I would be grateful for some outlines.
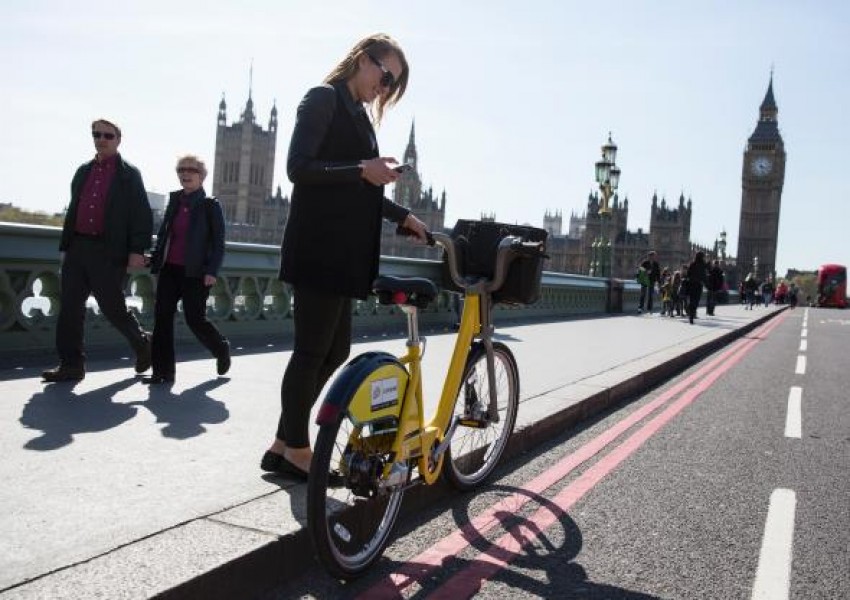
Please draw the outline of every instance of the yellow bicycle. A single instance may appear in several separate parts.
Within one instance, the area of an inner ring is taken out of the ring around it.
[[[320,426],[308,482],[308,528],[318,557],[332,575],[346,580],[359,576],[380,558],[390,536],[405,490],[415,484],[434,484],[442,474],[455,487],[466,491],[483,482],[493,472],[504,451],[515,424],[519,400],[519,374],[515,359],[508,346],[493,340],[492,308],[494,292],[503,285],[512,261],[542,254],[544,245],[509,236],[499,242],[493,278],[461,276],[454,239],[446,234],[432,233],[430,239],[444,248],[452,281],[464,292],[465,301],[451,359],[435,413],[426,421],[423,409],[422,367],[427,340],[419,335],[418,312],[435,299],[439,291],[431,280],[419,278],[378,277],[373,286],[381,304],[398,304],[407,317],[408,336],[405,355],[400,357],[384,352],[370,352],[357,356],[346,365],[331,386],[319,410],[317,422]]]

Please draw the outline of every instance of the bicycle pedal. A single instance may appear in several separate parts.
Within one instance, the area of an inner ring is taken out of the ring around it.
[[[489,424],[489,422],[483,419],[461,418],[459,421],[459,425],[472,428],[485,429]]]

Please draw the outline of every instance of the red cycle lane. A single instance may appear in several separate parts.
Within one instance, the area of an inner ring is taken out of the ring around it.
[[[616,467],[713,384],[717,379],[741,360],[761,339],[765,337],[787,317],[782,315],[762,326],[749,336],[733,344],[730,348],[653,400],[593,439],[524,486],[519,491],[500,501],[473,519],[466,525],[404,564],[399,569],[364,592],[358,598],[401,598],[404,589],[427,578],[449,558],[457,555],[473,542],[501,523],[499,515],[516,513],[525,503],[562,480],[583,463],[596,455],[628,430],[681,393],[681,397],[565,488],[551,501],[561,512],[541,508],[523,523],[514,527],[433,593],[430,597],[452,599],[471,596],[479,589],[482,581],[494,575],[522,551],[523,547],[530,544]]]

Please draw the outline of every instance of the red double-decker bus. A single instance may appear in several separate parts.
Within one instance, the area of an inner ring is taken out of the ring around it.
[[[818,270],[817,278],[818,296],[818,306],[843,308],[847,308],[847,270],[845,266],[836,264],[827,264],[821,266]]]

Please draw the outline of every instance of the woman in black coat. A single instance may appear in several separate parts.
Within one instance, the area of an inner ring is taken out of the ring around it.
[[[292,202],[282,244],[280,278],[294,287],[294,348],[281,385],[281,414],[273,443],[262,458],[261,469],[306,479],[312,457],[308,435],[309,412],[326,382],[350,353],[352,298],[365,298],[378,271],[382,217],[407,227],[424,241],[426,228],[419,219],[384,196],[384,186],[397,180],[396,159],[380,157],[372,120],[378,124],[386,108],[396,103],[404,95],[410,70],[399,43],[382,33],[360,40],[326,78],[324,84],[309,90],[299,105],[287,161],[287,173],[293,184]],[[364,109],[369,106],[372,118]]]
[[[689,322],[693,325],[702,292],[702,289],[706,282],[707,276],[707,264],[705,260],[705,256],[703,252],[697,252],[694,259],[689,265],[687,271],[689,296],[688,309]]]
[[[202,185],[207,173],[205,163],[193,154],[179,158],[176,169],[182,189],[171,193],[162,224],[157,235],[157,244],[151,260],[151,273],[158,274],[154,313],[154,328],[152,340],[152,375],[142,381],[149,384],[170,384],[175,380],[174,319],[178,303],[182,298],[184,319],[195,337],[217,358],[217,373],[223,376],[230,368],[230,343],[206,317],[207,300],[223,261],[225,244],[224,218],[220,204],[216,199],[208,197]]]

